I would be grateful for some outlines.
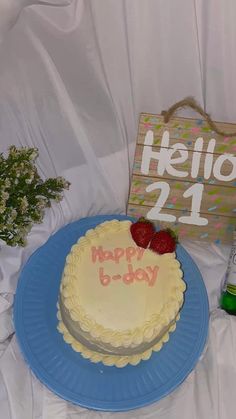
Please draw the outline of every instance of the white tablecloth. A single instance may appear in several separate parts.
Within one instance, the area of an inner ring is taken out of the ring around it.
[[[27,0],[0,0],[0,149],[5,152],[10,144],[39,147],[38,169],[42,177],[63,176],[72,183],[61,204],[55,204],[47,212],[43,223],[34,227],[30,234],[28,246],[24,249],[10,248],[1,243],[0,258],[0,418],[5,419],[52,419],[125,418],[182,419],[197,418],[228,419],[234,417],[236,378],[235,356],[236,350],[236,319],[217,308],[221,285],[225,274],[230,248],[218,245],[187,242],[182,243],[198,265],[207,288],[211,310],[209,336],[205,352],[194,370],[174,392],[159,402],[140,410],[117,414],[88,411],[64,401],[46,389],[32,374],[22,357],[14,333],[12,318],[12,305],[20,271],[32,252],[46,242],[47,238],[65,224],[85,216],[110,213],[125,213],[136,140],[139,112],[159,113],[186,96],[193,95],[215,120],[236,121],[235,51],[236,21],[236,1],[205,0],[146,0],[96,0],[56,0],[40,2],[44,4],[27,7],[31,2]],[[59,8],[45,5],[51,2]]]
[[[236,318],[217,308],[221,284],[225,274],[229,252],[229,247],[187,242],[182,243],[199,267],[207,288],[211,310],[209,336],[205,350],[195,369],[179,387],[171,394],[157,403],[145,408],[125,413],[105,413],[88,411],[62,400],[50,391],[36,379],[24,361],[13,332],[14,328],[11,317],[12,303],[12,293],[1,294],[1,301],[0,328],[1,332],[0,383],[1,417],[5,419],[59,419],[111,417],[132,418],[145,418],[186,419],[190,417],[197,418],[214,418],[224,419],[229,418],[234,409],[234,386],[236,382],[235,354],[236,346]],[[29,246],[23,250],[9,248],[3,246],[1,250],[1,259],[2,287],[5,280],[15,287],[19,270],[29,253],[43,243],[50,234],[50,230],[55,230],[55,221],[61,218],[56,216],[57,212],[55,208],[53,213],[48,213],[43,224],[31,232]]]

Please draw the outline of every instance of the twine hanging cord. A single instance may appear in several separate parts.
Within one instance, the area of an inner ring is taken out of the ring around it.
[[[195,99],[191,97],[187,97],[171,106],[168,111],[162,111],[161,115],[163,116],[165,124],[166,123],[168,123],[170,119],[175,113],[178,109],[182,109],[188,107],[192,108],[194,110],[200,114],[207,122],[214,132],[222,136],[229,137],[231,137],[236,136],[236,132],[225,132],[220,130],[217,126],[212,120],[209,114],[204,111],[201,107],[195,100]]]

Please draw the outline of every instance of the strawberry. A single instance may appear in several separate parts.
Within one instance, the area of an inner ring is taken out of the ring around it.
[[[155,232],[155,230],[154,225],[143,217],[141,217],[138,221],[132,224],[131,225],[130,229],[132,237],[136,244],[141,247],[146,248],[147,248]]]
[[[174,232],[170,229],[164,229],[166,230],[161,230],[155,233],[151,240],[149,248],[155,252],[159,254],[171,253],[175,251],[177,242],[178,242],[178,239]]]

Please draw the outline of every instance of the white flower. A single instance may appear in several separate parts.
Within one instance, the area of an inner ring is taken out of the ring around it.
[[[45,198],[41,198],[41,196],[38,200],[37,204],[37,208],[40,210],[45,208],[47,204],[47,200]]]
[[[27,178],[25,181],[26,184],[31,184],[33,180],[33,178]]]
[[[61,201],[62,201],[63,197],[60,195],[56,195],[54,198],[55,202],[57,202],[57,203]]]
[[[14,209],[12,209],[8,215],[8,223],[12,223],[15,219],[17,216],[17,211]]]
[[[37,156],[38,158],[38,150],[39,149],[35,148],[34,149],[33,148],[29,157],[29,159],[33,161],[36,160]]]
[[[59,185],[61,185],[62,188],[69,189],[70,183],[67,181],[62,177],[57,177],[57,181]]]
[[[2,195],[2,199],[5,201],[7,201],[9,197],[9,193],[4,191],[3,191]]]
[[[28,201],[25,195],[24,197],[20,199],[20,209],[22,213],[25,213],[28,207],[29,206]]]
[[[3,214],[4,213],[6,208],[5,203],[0,203],[0,214]]]
[[[9,188],[11,185],[10,179],[8,178],[6,178],[5,181],[5,188]]]

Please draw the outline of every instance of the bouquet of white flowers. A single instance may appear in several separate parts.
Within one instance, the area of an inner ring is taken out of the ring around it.
[[[18,245],[21,246],[26,246],[26,236],[31,229],[34,223],[42,223],[45,208],[51,206],[51,200],[58,202],[63,198],[62,193],[63,189],[68,189],[70,184],[63,177],[49,178],[44,181],[40,178],[36,167],[34,163],[39,154],[37,148],[27,148],[25,147],[18,149],[14,146],[11,146],[7,157],[5,159],[2,153],[0,155],[0,237],[7,245],[14,246]]]

